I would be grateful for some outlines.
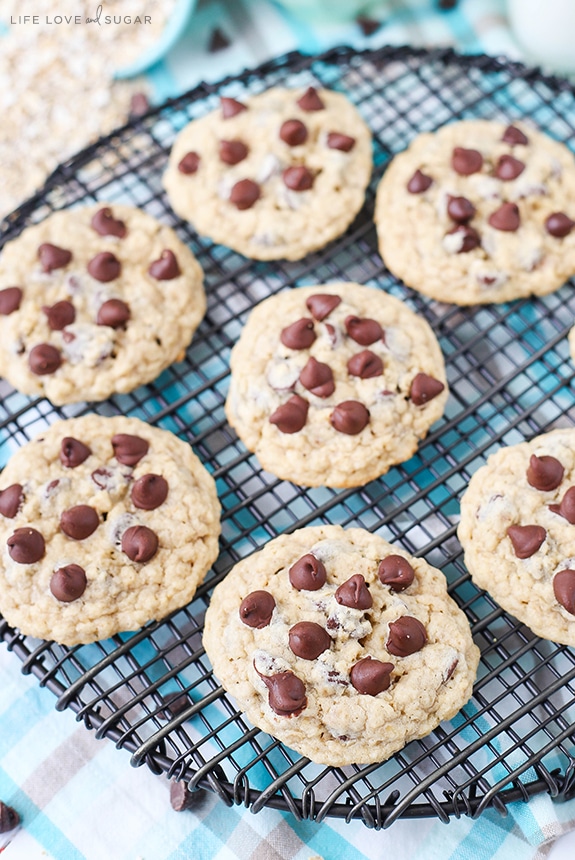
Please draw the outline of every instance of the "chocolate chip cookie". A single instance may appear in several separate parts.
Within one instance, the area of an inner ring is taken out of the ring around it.
[[[157,377],[162,370],[182,356],[206,310],[202,271],[191,251],[178,239],[174,231],[140,210],[126,205],[99,205],[57,212],[6,244],[0,256],[0,372],[17,390],[32,396],[45,396],[55,405],[88,400],[102,400],[115,393],[126,392]]]
[[[335,766],[383,761],[406,744],[431,732],[442,720],[451,718],[469,700],[479,658],[466,617],[446,592],[446,581],[441,572],[365,530],[329,525],[302,529],[270,541],[262,550],[239,562],[215,589],[206,615],[203,642],[217,678],[255,725],[316,762]]]
[[[305,90],[273,89],[241,101],[231,98],[222,98],[218,109],[206,116],[194,120],[180,132],[173,146],[164,182],[172,206],[177,214],[191,222],[198,232],[251,258],[260,260],[299,259],[311,251],[322,247],[345,231],[362,206],[372,167],[371,133],[357,110],[343,94],[311,87]]]
[[[430,427],[442,415],[448,395],[444,364],[440,348],[429,324],[399,300],[382,291],[352,283],[337,283],[292,289],[267,299],[253,310],[231,356],[231,380],[225,415],[249,450],[255,452],[264,468],[277,476],[305,486],[349,487],[362,485],[386,472],[392,465],[409,459]]]
[[[375,217],[381,255],[388,268],[409,286],[437,300],[463,305],[506,301],[525,296],[550,294],[575,273],[575,158],[566,147],[540,131],[523,124],[509,125],[489,120],[465,120],[442,127],[436,133],[419,135],[406,151],[396,156],[383,176],[377,194]]]
[[[136,418],[106,417],[93,414],[58,422],[16,452],[0,476],[0,611],[9,623],[25,634],[70,645],[107,638],[117,632],[136,630],[150,620],[160,619],[190,601],[217,555],[220,510],[214,482],[188,444],[166,431],[152,427]]]
[[[461,502],[461,518],[458,535],[465,552],[465,562],[475,583],[489,592],[502,607],[543,638],[569,645],[575,645],[575,429],[562,429],[541,435],[528,442],[502,448],[488,458],[488,462],[473,475]]]

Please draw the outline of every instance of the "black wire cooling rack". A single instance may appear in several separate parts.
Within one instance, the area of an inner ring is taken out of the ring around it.
[[[45,400],[31,401],[0,381],[0,461],[55,419],[89,411],[135,415],[186,438],[216,479],[224,513],[220,557],[192,603],[160,623],[92,645],[69,648],[24,637],[0,618],[0,638],[57,698],[57,709],[71,708],[88,728],[132,753],[132,763],[215,792],[225,803],[287,810],[299,818],[346,817],[379,829],[402,817],[477,816],[489,806],[505,812],[507,803],[547,791],[557,801],[575,794],[575,650],[536,638],[471,584],[456,536],[460,497],[470,477],[492,450],[575,422],[574,372],[565,338],[575,316],[573,284],[545,298],[463,309],[424,299],[389,275],[378,256],[372,217],[375,187],[389,159],[415,136],[457,118],[526,119],[568,145],[574,141],[575,92],[571,84],[496,58],[402,48],[357,53],[342,47],[317,58],[291,54],[217,85],[204,84],[125,126],[58,168],[41,191],[2,223],[4,242],[57,209],[97,200],[136,204],[174,227],[195,252],[205,271],[209,310],[183,362],[166,370],[155,383],[101,403],[56,409]],[[482,656],[473,698],[455,718],[378,766],[336,768],[316,766],[247,723],[213,676],[201,640],[203,617],[211,590],[235,562],[280,533],[323,522],[367,528],[445,571],[452,597],[467,614]],[[263,298],[288,286],[352,279],[395,293],[432,324],[446,357],[450,394],[446,412],[412,459],[359,490],[303,489],[265,474],[226,424],[223,407],[227,390],[229,353],[251,308]],[[300,262],[254,263],[198,237],[170,209],[160,182],[174,137],[187,121],[218,106],[220,94],[239,97],[276,85],[303,86],[311,83],[338,89],[349,95],[373,130],[375,171],[363,211],[342,239]]]

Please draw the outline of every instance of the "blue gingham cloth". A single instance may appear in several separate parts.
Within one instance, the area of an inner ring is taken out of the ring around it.
[[[183,857],[198,860],[318,860],[381,860],[392,855],[418,860],[537,860],[548,856],[548,844],[560,834],[575,828],[575,802],[556,804],[546,795],[511,805],[506,819],[490,810],[475,821],[463,818],[444,825],[434,819],[395,822],[388,831],[369,831],[362,823],[331,819],[327,823],[297,822],[290,815],[266,808],[255,816],[242,807],[227,808],[214,794],[199,792],[193,810],[177,813],[170,806],[168,781],[143,768],[131,768],[128,753],[116,749],[110,741],[97,740],[70,712],[56,713],[52,694],[21,673],[18,659],[0,646],[0,799],[18,810],[23,826],[0,837],[1,860],[176,860]],[[453,11],[437,12],[434,0],[396,0],[371,4],[370,15],[384,23],[369,37],[354,23],[310,23],[272,0],[206,0],[199,4],[182,36],[165,60],[149,71],[145,81],[154,102],[178,94],[203,80],[214,81],[294,48],[314,54],[340,43],[362,48],[386,44],[451,45],[463,52],[483,52],[522,58],[506,23],[504,0],[461,0]],[[206,50],[216,26],[231,43],[214,54]]]

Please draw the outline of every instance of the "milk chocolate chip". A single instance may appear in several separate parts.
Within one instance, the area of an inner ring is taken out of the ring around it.
[[[310,86],[297,101],[297,103],[301,109],[308,112],[320,110],[324,109],[325,106],[319,95],[314,87]]]
[[[331,368],[327,364],[317,361],[314,357],[310,357],[305,366],[300,373],[299,380],[305,388],[317,397],[324,398],[331,396],[335,389],[335,385]]]
[[[34,374],[39,375],[45,375],[53,373],[61,366],[62,362],[60,351],[55,347],[46,343],[42,343],[33,347],[30,351],[28,358],[29,367]]]
[[[338,132],[330,132],[327,136],[327,144],[328,148],[334,149],[345,152],[349,152],[354,147],[356,140],[355,138]]]
[[[483,164],[483,158],[480,152],[476,150],[459,147],[455,147],[452,154],[451,166],[459,175],[469,175],[481,171]]]
[[[383,373],[383,362],[381,358],[371,351],[366,349],[361,352],[356,354],[350,358],[347,364],[348,373],[353,376],[364,379],[377,377]]]
[[[124,327],[129,320],[131,316],[130,308],[125,302],[119,299],[109,299],[102,304],[99,309],[97,315],[97,324],[101,326],[107,326],[115,329]]]
[[[305,693],[305,684],[290,671],[286,671],[270,676],[261,676],[269,691],[269,705],[276,714],[286,716],[299,713],[306,707],[307,701]]]
[[[553,588],[556,599],[570,614],[575,615],[575,571],[570,569],[566,569],[557,573],[553,580]]]
[[[512,145],[528,145],[528,138],[520,129],[512,125],[509,125],[503,134],[502,141]]]
[[[417,194],[425,192],[433,183],[433,179],[429,176],[423,173],[421,170],[417,169],[407,183],[407,190],[413,194]]]
[[[80,441],[72,437],[63,437],[61,444],[60,455],[60,460],[66,468],[75,468],[85,461],[92,453],[90,448]]]
[[[0,801],[0,834],[9,832],[15,828],[20,822],[20,818],[17,812],[11,807]]]
[[[302,144],[307,140],[308,134],[307,128],[305,124],[299,120],[295,119],[291,119],[283,122],[280,128],[279,136],[288,146],[297,146]]]
[[[276,603],[274,597],[268,592],[264,590],[257,590],[247,595],[242,601],[239,612],[240,618],[243,623],[250,627],[260,629],[269,625]]]
[[[393,591],[398,592],[403,591],[411,585],[414,580],[415,574],[413,567],[405,558],[399,555],[390,555],[380,562],[378,570],[378,576],[382,584],[389,586]]]
[[[164,249],[159,258],[151,263],[148,269],[149,275],[157,280],[170,280],[180,276],[181,272],[176,256],[170,249]]]
[[[571,524],[575,524],[575,487],[570,487],[565,493],[559,505],[549,505],[550,510],[561,515],[563,517]]]
[[[335,599],[340,604],[352,608],[362,610],[369,609],[373,604],[373,600],[365,579],[361,574],[354,574],[347,580],[338,587],[335,593]]]
[[[306,306],[316,321],[323,321],[342,301],[339,296],[327,294],[316,294],[306,298]]]
[[[550,214],[545,221],[545,228],[550,235],[557,238],[563,238],[569,234],[575,225],[575,221],[571,220],[565,213],[559,212]]]
[[[476,213],[476,208],[468,199],[462,196],[453,197],[451,195],[448,200],[447,209],[448,215],[455,221],[459,223],[464,223],[472,219]]]
[[[220,102],[221,110],[223,119],[228,119],[247,109],[246,105],[230,97],[221,97]]]
[[[149,449],[149,443],[144,439],[138,436],[127,434],[115,434],[110,441],[112,445],[116,459],[124,465],[135,466],[147,453]]]
[[[251,179],[243,179],[234,184],[230,193],[230,202],[240,210],[245,210],[251,208],[259,198],[261,193],[259,185]]]
[[[350,315],[345,318],[344,323],[348,336],[361,345],[365,346],[370,345],[384,337],[384,333],[380,324],[375,320],[367,318],[360,318],[354,315]]]
[[[44,306],[42,309],[47,318],[48,325],[51,330],[60,331],[75,321],[76,316],[76,312],[72,303],[66,300],[61,300],[50,307]]]
[[[427,635],[423,624],[415,618],[410,616],[402,616],[394,622],[389,623],[389,636],[386,645],[387,650],[395,656],[401,657],[405,657],[414,653],[422,649],[427,641]]]
[[[142,476],[136,480],[132,488],[131,497],[135,507],[146,510],[153,510],[159,507],[166,500],[168,493],[168,483],[163,476],[151,473]]]
[[[410,390],[410,399],[416,406],[424,405],[437,396],[443,391],[445,387],[443,383],[435,378],[420,371],[413,379]]]
[[[370,657],[366,657],[354,664],[350,673],[350,679],[354,688],[361,694],[374,696],[388,689],[391,681],[391,673],[394,667],[392,663],[380,661]]]
[[[326,629],[314,622],[310,622],[303,621],[297,623],[289,629],[289,644],[290,648],[295,655],[306,660],[313,660],[330,647],[331,643],[331,638]]]
[[[488,217],[488,223],[495,229],[506,232],[515,232],[519,227],[521,222],[519,209],[516,203],[505,202],[495,211]]]
[[[54,270],[65,267],[72,260],[72,253],[68,250],[49,243],[42,243],[38,249],[38,255],[43,271],[49,273]]]
[[[522,559],[530,558],[540,548],[546,537],[546,531],[543,527],[535,525],[527,525],[523,526],[517,525],[510,525],[507,530],[507,534],[511,541],[516,557]]]
[[[107,283],[117,278],[120,274],[121,270],[121,266],[120,262],[113,253],[106,251],[98,254],[88,262],[87,269],[89,273],[92,277],[100,282]]]
[[[310,553],[302,557],[291,566],[289,570],[289,579],[292,586],[298,590],[304,590],[315,591],[321,589],[324,585],[327,578],[326,569],[322,562]]]
[[[269,417],[269,422],[277,426],[280,432],[290,434],[299,432],[306,424],[309,405],[307,401],[297,395],[293,395],[287,402],[279,406]]]
[[[457,224],[454,228],[448,231],[447,235],[458,234],[460,237],[460,246],[456,253],[466,253],[480,246],[481,242],[480,235],[474,228],[467,224]]]
[[[563,479],[564,473],[564,468],[558,459],[554,457],[546,455],[539,457],[535,455],[531,455],[529,465],[526,471],[527,482],[536,489],[543,491],[550,491],[558,487]]]
[[[184,155],[178,164],[178,171],[185,175],[191,175],[197,172],[200,162],[200,157],[198,153],[193,151],[190,151]]]
[[[9,486],[5,489],[0,491],[0,514],[7,518],[14,518],[20,507],[23,497],[23,487],[19,484],[14,484]]]
[[[149,561],[156,554],[158,547],[158,537],[150,528],[140,525],[129,527],[122,536],[121,544],[122,550],[132,561],[142,563]]]
[[[19,309],[23,295],[22,288],[14,286],[0,290],[0,315],[9,315]]]
[[[120,238],[124,238],[128,232],[124,221],[114,218],[110,208],[104,207],[95,213],[91,220],[91,227],[100,235],[104,236],[111,235]]]
[[[61,602],[72,602],[82,596],[86,588],[87,580],[85,572],[83,568],[76,564],[70,564],[57,569],[53,574],[50,581],[50,590],[54,597]]]
[[[68,509],[62,512],[60,519],[60,528],[67,536],[75,540],[83,540],[90,536],[97,528],[99,524],[99,516],[95,509],[87,505],[81,504]]]
[[[370,414],[366,407],[358,401],[348,400],[337,405],[330,416],[330,422],[334,429],[347,435],[357,435],[369,424]]]
[[[45,555],[45,542],[41,533],[35,529],[26,527],[16,529],[12,535],[7,540],[7,544],[9,553],[12,559],[18,563],[23,564],[31,564],[40,560]]]
[[[500,156],[495,168],[495,176],[504,181],[508,181],[513,180],[519,176],[525,169],[525,164],[511,155],[505,154]]]
[[[280,339],[282,344],[291,349],[297,350],[309,348],[316,339],[313,320],[309,318],[302,318],[289,325],[281,331]]]
[[[219,156],[221,161],[229,165],[234,165],[239,163],[247,157],[248,153],[248,148],[241,140],[221,140],[219,144]]]
[[[302,165],[289,167],[283,172],[283,180],[285,185],[290,189],[297,192],[308,190],[313,186],[314,180],[314,175],[309,169]]]

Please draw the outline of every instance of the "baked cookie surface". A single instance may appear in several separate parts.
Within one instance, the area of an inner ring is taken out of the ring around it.
[[[490,456],[485,464],[472,477],[461,501],[461,519],[457,534],[465,552],[465,562],[474,582],[491,594],[495,601],[542,638],[569,645],[575,645],[575,429],[553,430],[526,442],[503,448]]]
[[[448,392],[442,353],[431,327],[399,300],[377,289],[346,282],[296,288],[266,299],[253,310],[231,354],[231,380],[226,405],[227,419],[249,450],[255,453],[265,469],[277,476],[304,486],[352,487],[362,485],[386,472],[392,465],[409,459],[430,427],[443,413]]]
[[[137,629],[149,621],[160,619],[190,601],[217,555],[220,526],[220,508],[214,481],[187,444],[169,432],[152,427],[136,418],[106,417],[93,414],[58,422],[14,453],[0,477],[0,611],[9,623],[26,634],[71,645],[107,638],[115,633]]]
[[[164,182],[172,207],[177,214],[191,222],[199,233],[250,258],[259,260],[298,259],[323,246],[344,232],[362,207],[372,168],[371,132],[357,110],[344,95],[328,90],[295,90],[275,88],[241,101],[222,97],[220,108],[201,118],[194,120],[180,132],[173,146]]]
[[[203,641],[217,678],[255,725],[315,762],[328,765],[363,764],[385,760],[411,740],[428,734],[444,719],[450,719],[470,698],[479,657],[466,617],[447,593],[443,573],[363,529],[344,529],[339,526],[310,527],[271,540],[263,549],[236,564],[214,591],[206,615]]]
[[[193,255],[172,230],[141,210],[123,205],[99,205],[56,212],[41,223],[27,228],[20,236],[6,244],[0,256],[0,373],[18,390],[28,395],[45,396],[55,405],[88,400],[102,400],[114,393],[126,392],[156,378],[160,372],[183,355],[206,309],[202,269]]]
[[[446,125],[434,133],[420,134],[405,151],[395,156],[384,174],[377,191],[375,219],[381,256],[391,272],[411,287],[439,301],[463,305],[502,302],[529,295],[544,295],[557,289],[575,273],[575,213],[575,158],[567,147],[534,128],[523,124],[511,126],[488,120],[465,120]]]

